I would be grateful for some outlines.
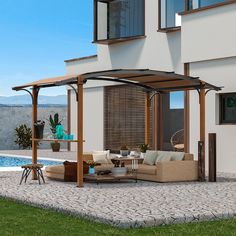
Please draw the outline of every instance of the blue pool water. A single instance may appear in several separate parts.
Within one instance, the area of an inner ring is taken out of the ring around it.
[[[31,159],[18,157],[10,157],[0,156],[0,167],[18,167],[24,165],[29,164],[33,161]],[[40,164],[43,164],[45,166],[57,165],[61,165],[64,163],[62,162],[56,161],[42,160],[38,160],[39,165]]]

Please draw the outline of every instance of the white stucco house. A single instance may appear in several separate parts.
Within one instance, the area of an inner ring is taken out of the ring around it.
[[[208,91],[206,98],[206,154],[208,154],[207,133],[217,133],[217,171],[236,173],[236,49],[236,29],[235,25],[236,19],[236,2],[223,0],[94,0],[94,42],[97,46],[97,55],[66,60],[66,70],[68,75],[115,69],[147,69],[171,72],[199,77],[203,80],[217,86],[224,86],[220,92]],[[142,98],[142,91],[134,91],[117,83],[88,81],[84,87],[84,137],[86,141],[84,145],[84,151],[111,149],[119,149],[119,145],[124,143],[134,148],[134,143],[139,143],[143,129],[142,125],[143,117],[141,113],[142,107],[138,101]],[[161,142],[165,143],[162,148],[170,148],[167,144],[170,137],[175,131],[184,128],[187,141],[185,148],[197,158],[198,149],[197,142],[199,138],[199,97],[196,91],[182,93],[183,107],[176,107],[180,109],[172,109],[170,104],[171,96],[167,95],[163,102],[163,114],[162,121],[164,132]],[[71,89],[71,133],[76,133],[76,103],[74,91]],[[126,102],[118,99],[121,94],[127,98]],[[160,141],[152,137],[153,147]],[[139,113],[132,112],[132,107],[138,109]],[[114,137],[118,137],[113,139],[113,144],[108,142]],[[122,115],[117,115],[117,109]],[[151,128],[155,129],[154,123]],[[167,115],[172,118],[168,120]]]

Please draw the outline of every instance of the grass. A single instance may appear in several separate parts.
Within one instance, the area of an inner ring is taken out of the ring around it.
[[[61,213],[58,213],[53,211],[37,208],[22,204],[17,203],[13,201],[0,198],[0,236],[19,236],[28,235],[32,236],[36,235],[39,236],[43,235],[48,236],[74,236],[72,235],[80,236],[87,235],[89,236],[100,235],[104,236],[109,235],[119,236],[154,235],[158,236],[185,235],[202,235],[200,236],[209,235],[213,236],[216,235],[236,235],[236,219],[220,221],[209,222],[189,224],[183,224],[168,226],[164,226],[152,228],[134,229],[121,229],[106,225],[100,224]]]

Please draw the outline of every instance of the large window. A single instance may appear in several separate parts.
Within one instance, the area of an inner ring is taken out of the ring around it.
[[[230,1],[228,0],[189,0],[189,10],[200,8],[213,5],[220,3]]]
[[[220,124],[236,124],[236,93],[227,93],[223,94],[220,94],[220,114]]]
[[[172,28],[176,27],[181,26],[181,16],[178,15],[178,13],[184,11],[185,9],[185,0],[160,0],[159,9],[160,18],[159,16],[160,23],[159,21],[159,26],[161,29]]]
[[[105,1],[97,0],[95,6],[95,41],[100,40],[117,39],[131,37],[140,36],[144,35],[144,16],[145,6],[144,8],[145,0],[121,0]]]

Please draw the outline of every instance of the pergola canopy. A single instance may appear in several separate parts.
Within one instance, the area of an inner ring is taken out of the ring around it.
[[[167,92],[174,91],[185,90],[206,89],[219,91],[221,88],[205,82],[201,80],[197,77],[193,77],[184,75],[177,74],[173,72],[167,72],[145,69],[136,70],[130,69],[119,69],[115,70],[111,70],[94,72],[82,74],[74,75],[69,75],[51,78],[39,80],[34,82],[19,86],[13,88],[13,90],[19,90],[28,88],[33,87],[41,88],[57,86],[77,84],[78,78],[82,78],[83,84],[90,80],[118,82],[137,86],[141,87],[148,91]]]
[[[36,139],[36,133],[34,124],[37,120],[38,91],[42,88],[66,85],[71,86],[76,93],[77,97],[77,140],[75,140],[77,143],[77,186],[82,188],[83,184],[83,107],[83,86],[88,80],[117,82],[142,87],[146,93],[145,102],[145,143],[149,145],[150,137],[150,99],[156,95],[159,97],[159,103],[161,102],[162,93],[166,92],[186,90],[197,90],[199,93],[200,117],[200,142],[201,149],[199,153],[198,169],[199,173],[199,180],[204,181],[205,179],[205,96],[208,91],[213,90],[217,91],[221,90],[221,87],[214,86],[201,80],[197,77],[193,77],[184,75],[177,74],[173,72],[167,72],[144,69],[140,70],[119,69],[115,70],[108,70],[75,75],[70,75],[40,80],[12,88],[17,91],[22,90],[28,91],[32,98],[32,163],[37,165],[37,145],[40,140]],[[33,174],[33,179],[38,179],[35,171]],[[158,110],[161,115],[161,107],[159,104]],[[160,115],[159,124],[160,127],[162,117]],[[32,88],[32,93],[27,89]],[[152,91],[153,93],[152,97],[149,96]],[[73,84],[77,85],[76,89]]]

